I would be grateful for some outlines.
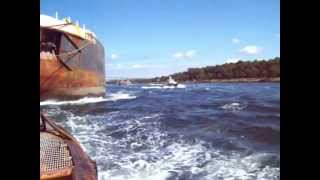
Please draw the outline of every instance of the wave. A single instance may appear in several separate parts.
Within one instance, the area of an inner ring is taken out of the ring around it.
[[[86,97],[76,100],[65,101],[49,100],[44,101],[40,102],[40,106],[55,105],[81,105],[86,104],[103,102],[108,101],[115,101],[129,99],[133,99],[137,97],[130,94],[119,92],[116,93],[112,93],[105,97]]]
[[[48,112],[48,116],[55,120],[73,134],[79,141],[91,158],[97,162],[99,180],[119,180],[123,179],[134,180],[150,179],[155,180],[184,179],[188,180],[193,179],[211,180],[216,179],[245,179],[278,180],[280,175],[279,133],[280,133],[279,123],[280,111],[262,111],[267,108],[261,105],[259,110],[254,108],[256,102],[263,102],[267,100],[263,98],[251,99],[237,99],[238,96],[243,97],[247,92],[245,88],[240,89],[243,85],[218,85],[207,85],[203,86],[190,84],[184,93],[179,93],[173,90],[174,94],[171,94],[160,85],[148,85],[143,87],[139,85],[128,88],[124,87],[110,87],[112,93],[102,99],[106,101],[116,101],[120,99],[131,99],[139,95],[139,101],[133,101],[125,106],[121,103],[116,103],[101,113],[96,114],[90,111],[102,110],[99,104],[90,108],[84,107],[86,113],[76,114],[80,111],[68,111],[73,108],[78,109],[78,105],[66,109],[62,106],[45,107]],[[195,123],[189,128],[174,129],[177,122],[172,115],[179,115],[179,120],[188,120]],[[143,92],[149,88],[159,92],[144,97]],[[255,114],[233,112],[244,111],[253,112],[265,117],[259,119]],[[150,101],[156,101],[161,99],[158,103],[152,103],[152,106],[147,106]],[[171,101],[170,96],[175,95],[177,101]],[[179,104],[178,108],[174,108],[174,103]],[[179,111],[187,107],[189,111]],[[202,126],[211,128],[202,130]],[[186,98],[185,94],[195,99]],[[250,96],[256,91],[248,92]],[[101,104],[103,109],[108,107]],[[166,123],[172,123],[168,127]]]
[[[226,104],[222,106],[221,105],[221,109],[233,111],[239,111],[245,109],[247,106],[246,105],[235,102],[227,104]]]
[[[73,135],[80,141],[84,148],[97,163],[99,180],[133,180],[154,179],[158,180],[175,179],[262,179],[279,179],[280,169],[273,165],[280,161],[277,155],[270,153],[255,153],[248,155],[244,155],[239,152],[225,153],[208,145],[206,141],[196,140],[192,142],[184,140],[183,136],[173,137],[169,135],[167,131],[161,129],[161,123],[158,119],[162,114],[150,114],[137,118],[120,118],[122,113],[111,113],[104,117],[88,115],[84,116],[77,116],[72,113],[67,111],[63,111],[67,118],[63,125],[71,129]],[[98,120],[101,118],[105,120]]]
[[[108,100],[102,97],[85,97],[77,100],[65,101],[49,100],[48,100],[40,102],[40,106],[53,105],[76,105],[92,103],[96,103],[105,101]]]
[[[180,84],[179,83],[176,87],[174,86],[165,86],[167,85],[163,86],[143,86],[140,88],[145,89],[169,89],[182,88],[186,88],[186,85]]]
[[[108,94],[110,95],[106,98],[108,102],[109,101],[114,101],[121,100],[130,99],[134,99],[137,97],[133,95],[128,93],[124,93],[120,91],[121,92],[114,93]]]

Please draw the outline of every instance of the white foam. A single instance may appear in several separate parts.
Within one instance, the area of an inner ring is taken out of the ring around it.
[[[151,83],[148,85],[157,86],[161,86],[163,84],[155,83]]]
[[[65,105],[69,104],[70,105],[79,105],[83,104],[96,103],[106,101],[108,100],[102,97],[85,97],[77,100],[67,101],[48,100],[40,102],[40,106],[51,105]]]
[[[204,168],[210,173],[204,178],[209,180],[214,179],[219,179],[218,177],[225,179],[244,179],[242,180],[261,179],[265,180],[268,179],[279,179],[280,173],[280,169],[278,168],[267,166],[263,167],[262,165],[263,161],[261,161],[261,157],[270,156],[272,154],[262,153],[256,153],[242,158],[240,154],[235,153],[230,156],[220,156],[216,161],[212,161]]]
[[[48,100],[40,102],[40,106],[53,105],[81,105],[86,104],[103,102],[108,101],[115,101],[127,99],[133,99],[137,97],[126,93],[118,92],[116,93],[108,95],[110,96],[104,97],[86,97],[76,100],[66,101]]]
[[[186,86],[182,84],[178,84],[177,87],[178,88],[186,88]]]
[[[226,104],[220,107],[222,108],[222,109],[234,111],[238,111],[242,110],[246,108],[246,105],[235,102],[227,104]]]
[[[106,98],[110,101],[114,101],[128,99],[134,99],[137,97],[127,93],[117,92],[119,93],[110,94],[108,98]]]
[[[151,121],[150,118],[158,118],[162,114],[152,114],[136,119],[118,119],[114,116],[120,116],[121,113],[110,113],[110,116],[104,116],[103,124],[99,124],[99,119],[95,116],[88,115],[84,116],[76,116],[70,112],[62,111],[67,116],[67,120],[63,124],[71,129],[74,136],[81,142],[92,159],[97,160],[99,180],[143,180],[147,179],[158,180],[165,180],[173,176],[178,176],[189,170],[194,175],[201,175],[202,179],[244,179],[279,179],[280,169],[275,167],[263,166],[263,162],[271,155],[267,153],[255,153],[247,156],[243,156],[237,152],[227,155],[216,149],[208,147],[204,141],[198,140],[191,144],[185,141],[181,137],[174,140],[174,142],[167,144],[170,137],[161,127],[160,121]],[[120,138],[114,138],[110,134],[119,132],[125,134]],[[107,133],[103,133],[108,127],[119,127]],[[139,147],[144,146],[143,151],[134,151]],[[110,167],[110,163],[114,165]]]
[[[145,89],[162,89],[162,86],[143,86],[140,88]]]
[[[140,88],[145,89],[169,89],[182,88],[186,88],[186,85],[180,84],[176,85],[178,86],[166,86],[168,85],[160,86],[143,86]]]

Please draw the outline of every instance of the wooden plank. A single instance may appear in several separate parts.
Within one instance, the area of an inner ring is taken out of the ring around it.
[[[97,180],[97,172],[95,164],[95,162],[90,159],[82,149],[78,143],[74,141],[66,140],[65,142],[67,143],[71,153],[71,155],[73,159],[74,164],[73,175],[73,179],[76,180]]]

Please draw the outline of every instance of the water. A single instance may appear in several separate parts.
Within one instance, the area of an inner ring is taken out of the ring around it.
[[[72,133],[81,143],[83,147],[97,163],[99,179],[104,180],[186,180],[190,179],[197,180],[219,180],[280,179],[280,89],[279,84],[266,83],[248,84],[188,84],[184,87],[171,89],[144,85],[121,86],[111,85],[107,86],[108,96],[104,98],[85,98],[80,100],[59,102],[55,101],[40,102],[41,107],[48,115]]]

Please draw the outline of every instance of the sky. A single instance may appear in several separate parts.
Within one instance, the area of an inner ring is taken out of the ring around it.
[[[245,60],[268,59],[280,56],[280,0],[62,0],[41,0],[40,12],[54,17],[57,11],[60,19],[70,16],[72,21],[78,21],[96,34],[97,38],[103,45],[105,49],[106,75],[108,79],[121,78],[146,78],[166,75],[187,70],[188,68],[201,67]]]

